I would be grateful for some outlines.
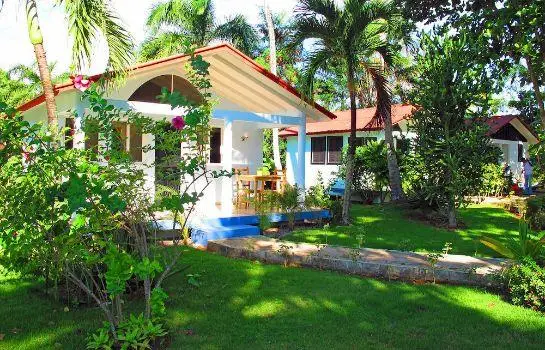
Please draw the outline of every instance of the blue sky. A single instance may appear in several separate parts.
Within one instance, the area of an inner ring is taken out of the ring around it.
[[[28,40],[24,12],[23,2],[18,0],[6,0],[6,4],[0,15],[0,39],[3,52],[0,56],[0,69],[7,69],[18,63],[31,64],[35,61],[32,47]],[[71,46],[62,10],[53,6],[54,0],[38,0],[39,13],[43,32],[46,51],[50,62],[56,61],[58,65],[57,73],[68,70],[70,64]],[[151,6],[162,0],[110,0],[122,20],[135,39],[136,44],[140,42],[145,38],[144,22]],[[240,13],[245,14],[251,23],[257,23],[259,11],[263,4],[263,0],[214,0],[217,16],[220,21],[232,15]],[[106,55],[103,43],[97,43],[96,58],[92,64],[84,73],[92,74],[103,71],[106,60]],[[267,0],[273,12],[279,12],[292,13],[297,0]]]

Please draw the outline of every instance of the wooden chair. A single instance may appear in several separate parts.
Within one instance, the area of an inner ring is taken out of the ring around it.
[[[273,174],[276,175],[281,176],[281,180],[272,184],[272,189],[279,192],[283,192],[285,188],[286,182],[287,184],[286,170],[284,169],[280,170],[274,170]]]
[[[251,185],[251,181],[242,181],[237,177],[240,175],[249,175],[249,167],[247,166],[245,167],[234,167],[233,170],[236,182],[236,187],[235,206],[240,207],[249,208],[251,201],[251,192],[252,194]]]

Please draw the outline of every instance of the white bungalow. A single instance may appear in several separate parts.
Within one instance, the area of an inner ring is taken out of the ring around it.
[[[235,167],[248,167],[253,175],[262,165],[263,129],[295,127],[299,132],[297,148],[301,156],[296,161],[292,182],[305,188],[305,172],[306,126],[309,122],[325,120],[336,117],[321,106],[303,101],[299,93],[290,85],[269,72],[239,51],[226,44],[199,49],[195,52],[210,63],[210,78],[214,97],[218,102],[212,116],[211,148],[208,168],[230,170]],[[156,98],[163,86],[178,91],[191,99],[199,98],[198,92],[186,79],[185,64],[189,58],[186,54],[149,62],[130,68],[128,79],[123,86],[107,95],[109,102],[124,109],[136,111],[148,116],[160,119],[184,114],[182,110],[171,110],[169,105],[158,103]],[[74,127],[73,147],[87,147],[100,141],[91,137],[86,138],[81,129],[81,116],[88,111],[85,103],[81,101],[81,92],[74,88],[71,82],[55,86],[56,101],[60,127]],[[136,163],[152,164],[157,156],[154,151],[142,151],[143,146],[155,144],[155,136],[150,134],[142,134],[122,122],[118,129],[126,136],[126,145]],[[219,180],[207,189],[201,202],[211,210],[231,211],[233,200],[233,181],[230,177]],[[25,118],[30,121],[47,121],[43,95],[33,100],[20,107]],[[148,192],[153,193],[155,186],[155,168],[146,166]],[[73,120],[73,111],[79,116]]]
[[[331,180],[334,180],[338,171],[343,146],[347,145],[350,132],[350,110],[335,112],[337,119],[318,122],[311,122],[307,124],[306,133],[305,163],[305,185],[310,186],[315,185],[318,172],[320,172],[326,184]],[[537,136],[530,127],[515,115],[493,116],[485,122],[491,127],[488,133],[492,143],[496,145],[501,149],[503,158],[501,163],[509,165],[514,175],[515,180],[522,181],[521,173],[522,169],[521,159],[528,156],[528,146],[539,142]],[[410,130],[410,119],[415,107],[408,104],[397,104],[392,106],[392,120],[394,127],[393,135],[396,147],[403,146],[403,140],[414,138],[416,134]],[[376,112],[375,108],[357,109],[357,143],[362,144],[369,140],[384,140],[384,132],[383,128],[372,125],[371,121]],[[297,139],[301,136],[296,128],[289,127],[281,132],[281,136],[287,138],[287,155],[286,160],[288,181],[292,181],[296,178],[299,155]]]

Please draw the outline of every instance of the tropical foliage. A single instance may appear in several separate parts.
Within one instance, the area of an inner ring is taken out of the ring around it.
[[[488,129],[479,121],[490,113],[490,99],[493,89],[491,71],[486,65],[471,57],[480,56],[478,43],[472,41],[466,36],[453,37],[436,35],[431,37],[426,35],[421,39],[423,55],[418,58],[419,75],[415,80],[415,85],[419,87],[413,91],[412,102],[420,107],[412,118],[412,126],[417,135],[415,142],[415,154],[410,168],[416,176],[417,195],[422,202],[439,209],[444,215],[450,227],[457,227],[456,209],[465,203],[466,196],[477,192],[482,182],[482,175],[485,164],[498,162],[498,149],[492,146],[486,134]]]
[[[390,20],[396,16],[395,8],[392,2],[379,0],[353,0],[345,1],[344,6],[340,7],[333,0],[304,0],[299,2],[296,11],[296,22],[293,37],[293,45],[300,45],[306,40],[312,39],[316,43],[307,55],[304,81],[307,96],[313,96],[316,78],[321,74],[327,74],[334,67],[340,70],[346,78],[350,101],[351,117],[351,130],[347,162],[343,212],[343,222],[348,225],[350,202],[353,179],[353,160],[355,152],[356,122],[356,84],[359,77],[366,74],[372,78],[377,92],[377,110],[376,121],[383,121],[390,116],[390,92],[380,65],[376,61],[377,54],[386,63],[391,63],[394,57],[387,40],[387,36]]]
[[[102,142],[98,150],[67,147],[52,147],[63,143],[41,125],[29,123],[13,110],[2,104],[2,122],[0,126],[0,184],[0,260],[2,265],[20,273],[46,277],[56,289],[69,282],[78,287],[103,313],[107,325],[90,339],[89,348],[121,347],[126,348],[143,348],[155,345],[154,341],[166,334],[161,320],[165,313],[165,301],[168,297],[161,287],[164,280],[171,275],[181,253],[180,249],[168,253],[158,249],[155,213],[160,210],[172,211],[181,228],[179,235],[173,237],[174,244],[179,245],[189,217],[194,210],[203,189],[215,179],[228,173],[207,171],[207,146],[203,141],[208,132],[211,111],[207,63],[199,56],[193,56],[185,68],[192,83],[201,93],[203,100],[199,105],[188,101],[179,93],[162,90],[161,100],[175,108],[186,108],[187,118],[177,117],[170,121],[152,119],[131,111],[123,111],[109,105],[96,85],[85,92],[83,97],[89,104],[89,113],[82,116],[86,134],[97,132]],[[183,141],[187,143],[182,155],[177,157],[175,173],[179,180],[178,190],[162,195],[158,202],[149,197],[143,169],[134,167],[130,156],[121,145],[123,141],[114,126],[120,122],[125,122],[145,133],[161,135],[164,141],[152,149],[173,153]],[[144,311],[138,317],[130,310],[125,310],[124,301],[131,286],[140,286],[144,296]],[[204,180],[204,188],[194,186]]]
[[[242,51],[251,56],[255,56],[258,46],[258,38],[255,30],[242,15],[234,16],[224,23],[218,23],[215,14],[213,0],[169,0],[155,4],[147,18],[146,26],[150,33],[142,45],[139,56],[140,60],[144,61],[182,53],[185,45],[189,44],[201,47],[205,46],[216,40],[226,40]]]

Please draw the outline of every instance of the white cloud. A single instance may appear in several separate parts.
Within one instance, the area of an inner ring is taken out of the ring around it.
[[[27,33],[23,2],[18,0],[7,0],[0,15],[0,40],[3,52],[0,56],[0,69],[7,69],[19,63],[30,64],[34,63],[34,55],[32,46],[29,42]],[[62,9],[53,5],[54,1],[50,0],[37,0],[41,26],[43,31],[45,47],[49,62],[58,62],[58,73],[69,69],[71,57],[71,44],[63,14]],[[151,6],[161,0],[111,0],[126,28],[131,32],[137,44],[145,38],[145,20]],[[263,0],[215,0],[217,19],[221,21],[230,16],[241,13],[245,15],[251,23],[257,23],[259,19],[259,10],[263,5]],[[107,53],[104,44],[99,42],[93,52],[95,57],[90,68],[86,69],[86,73],[94,73],[103,71],[106,63]],[[268,0],[269,5],[274,12],[292,13],[297,0]]]

